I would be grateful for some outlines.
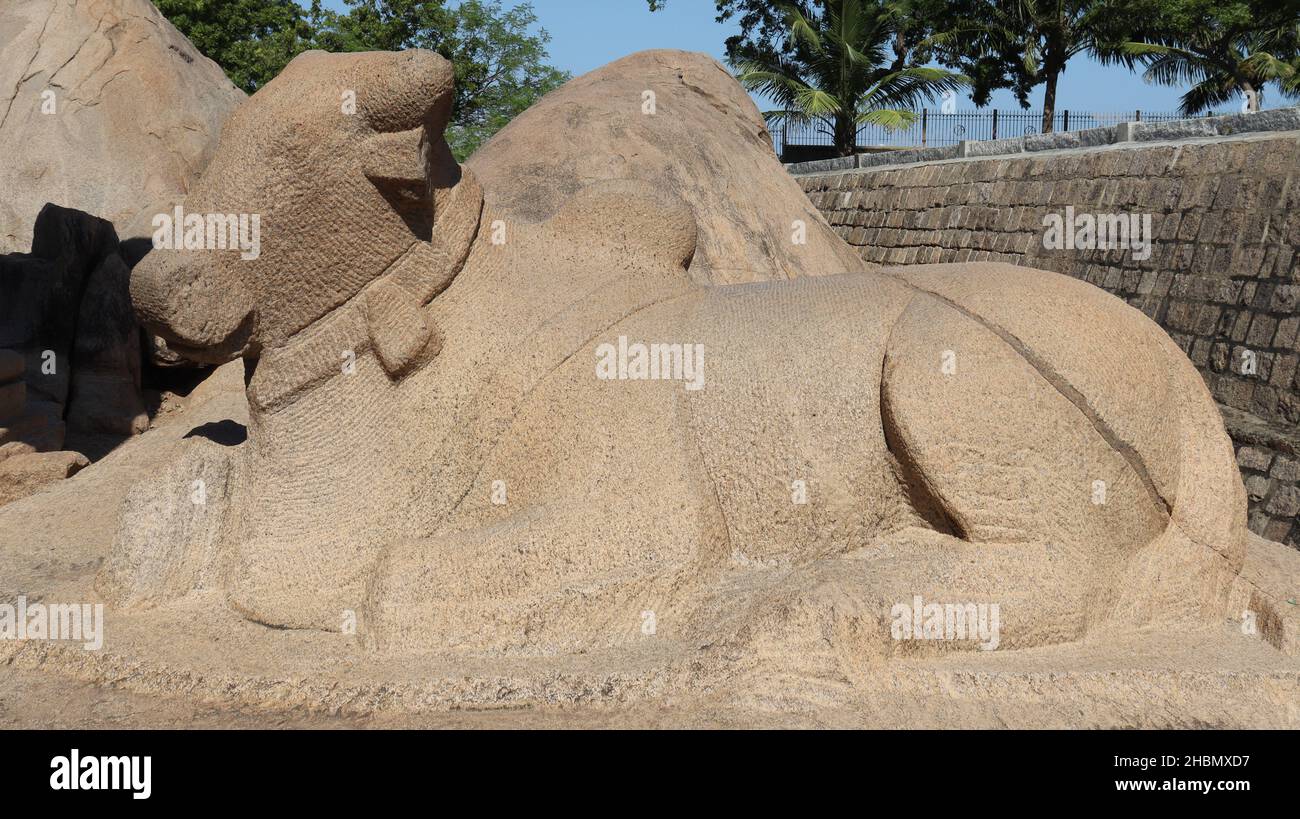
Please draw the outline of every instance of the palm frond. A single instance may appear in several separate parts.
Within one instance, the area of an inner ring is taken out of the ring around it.
[[[802,111],[811,116],[821,116],[832,115],[842,109],[840,101],[833,95],[820,89],[805,86],[796,93],[795,101],[797,109]]]
[[[796,67],[777,60],[744,59],[736,62],[733,67],[737,81],[747,90],[767,96],[787,108],[794,108],[799,94],[810,86],[798,75]]]
[[[814,22],[805,17],[801,10],[793,4],[783,3],[781,7],[785,14],[791,41],[804,43],[816,53],[822,50],[821,38]]]
[[[1151,84],[1174,85],[1191,84],[1204,81],[1210,76],[1211,70],[1204,61],[1175,52],[1164,54],[1145,60],[1146,68],[1143,74],[1144,81]]]
[[[1241,63],[1248,73],[1263,81],[1284,81],[1294,76],[1296,72],[1296,66],[1286,60],[1282,60],[1264,51],[1259,51],[1252,54]]]
[[[1222,83],[1211,80],[1206,80],[1195,85],[1180,97],[1179,113],[1185,116],[1193,116],[1224,104],[1234,99],[1235,89]]]
[[[915,112],[905,109],[893,109],[877,108],[862,113],[857,118],[857,123],[862,126],[867,124],[880,126],[888,130],[900,130],[911,126],[917,118]]]
[[[933,67],[912,67],[885,75],[863,94],[861,107],[916,107],[948,91],[956,92],[972,85],[971,79],[963,74]]]

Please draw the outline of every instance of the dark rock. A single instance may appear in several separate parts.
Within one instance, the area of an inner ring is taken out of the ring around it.
[[[128,289],[130,269],[120,255],[117,236],[111,223],[82,212],[47,204],[36,219],[32,252],[0,255],[0,347],[18,352],[24,360],[28,400],[47,400],[60,406],[72,429],[128,435],[147,429],[148,419],[140,391],[141,368],[140,331],[130,304]]]

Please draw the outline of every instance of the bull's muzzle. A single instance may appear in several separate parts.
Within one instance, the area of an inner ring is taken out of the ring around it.
[[[253,301],[239,280],[228,274],[224,275],[209,253],[155,249],[132,270],[130,294],[137,317],[145,327],[165,340],[170,348],[191,360],[219,364],[255,351],[256,312]]]

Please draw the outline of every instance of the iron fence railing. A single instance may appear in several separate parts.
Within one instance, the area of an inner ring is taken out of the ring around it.
[[[892,131],[876,125],[859,126],[856,143],[861,151],[877,148],[940,146],[954,145],[963,140],[987,140],[1035,134],[1042,131],[1043,112],[1028,110],[983,110],[946,113],[927,109],[918,112],[912,125]],[[1067,131],[1109,126],[1124,121],[1166,121],[1182,118],[1179,114],[1171,112],[1128,111],[1122,112],[1093,112],[1062,110],[1053,115],[1053,131]],[[786,146],[815,148],[834,144],[830,127],[820,122],[773,124],[770,129],[777,154],[783,154]]]

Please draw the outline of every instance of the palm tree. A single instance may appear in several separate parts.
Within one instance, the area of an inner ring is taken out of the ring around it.
[[[1059,78],[1072,58],[1082,53],[1089,53],[1105,61],[1113,58],[1119,38],[1115,33],[1124,23],[1109,0],[966,0],[953,4],[958,21],[949,29],[931,39],[945,54],[948,63],[968,65],[982,81],[978,83],[975,96],[977,104],[983,104],[993,87],[1012,87],[1023,106],[1028,107],[1028,92],[1039,83],[1044,85],[1042,133],[1052,132]]]
[[[1279,19],[1272,23],[1257,19],[1234,24],[1213,15],[1176,30],[1166,30],[1144,38],[1144,42],[1126,42],[1121,46],[1122,60],[1130,64],[1137,62],[1145,66],[1143,77],[1148,83],[1192,86],[1180,99],[1180,114],[1191,116],[1225,103],[1239,95],[1245,99],[1245,111],[1259,111],[1266,84],[1275,82],[1285,96],[1300,96],[1300,56],[1296,53],[1300,40],[1300,21]]]
[[[809,5],[782,0],[776,4],[784,15],[787,32],[781,49],[749,44],[741,47],[730,62],[741,84],[748,90],[768,96],[782,108],[764,113],[768,123],[812,123],[829,136],[839,157],[854,154],[858,127],[867,123],[894,129],[908,126],[916,119],[912,108],[947,91],[956,91],[969,83],[965,76],[945,69],[913,64],[923,39],[919,20],[908,14],[907,3],[887,0],[822,0],[822,13],[813,13]]]

